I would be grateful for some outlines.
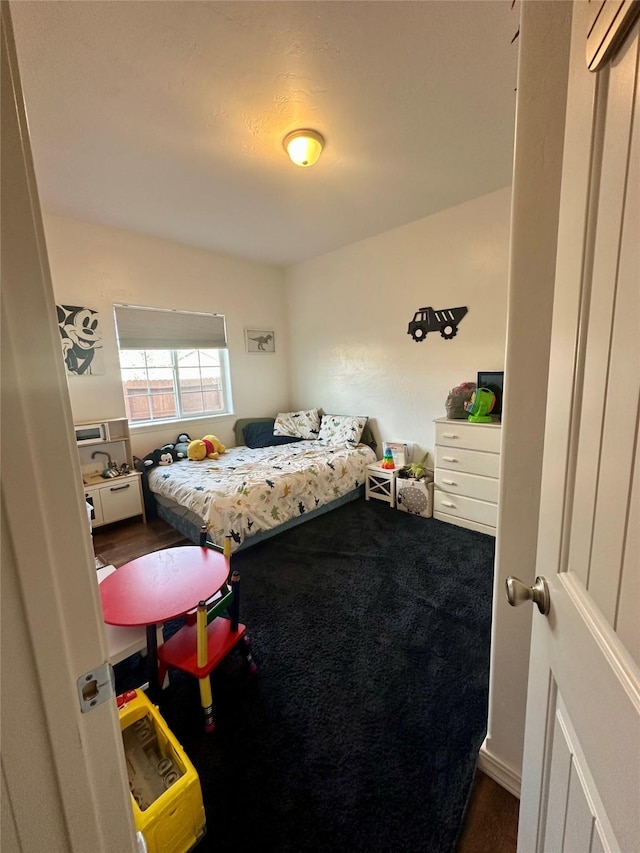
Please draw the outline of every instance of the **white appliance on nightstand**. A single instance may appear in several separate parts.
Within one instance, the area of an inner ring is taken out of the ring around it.
[[[434,485],[434,518],[491,535],[496,536],[500,465],[501,423],[488,424],[474,423],[468,421],[440,418],[435,420],[436,440]]]

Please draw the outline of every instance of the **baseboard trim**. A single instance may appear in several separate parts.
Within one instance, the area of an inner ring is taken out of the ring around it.
[[[487,750],[483,743],[479,753],[478,764],[478,768],[512,794],[520,800],[521,784],[521,776],[511,768]]]

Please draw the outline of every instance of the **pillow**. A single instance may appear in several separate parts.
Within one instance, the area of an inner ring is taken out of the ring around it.
[[[258,448],[286,444],[300,441],[300,438],[289,436],[276,436],[273,431],[274,427],[274,419],[269,422],[256,422],[245,425],[243,429],[243,437],[245,445],[250,448]]]
[[[281,412],[277,414],[273,431],[274,435],[279,436],[293,436],[302,439],[317,439],[320,425],[320,418],[318,408],[306,411],[301,411],[285,413]]]
[[[323,415],[318,436],[318,440],[334,445],[339,445],[356,446],[359,442],[368,417],[329,415]]]

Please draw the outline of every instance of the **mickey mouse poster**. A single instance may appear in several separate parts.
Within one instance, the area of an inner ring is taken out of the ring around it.
[[[67,373],[71,375],[82,376],[105,374],[102,348],[102,339],[99,330],[98,312],[81,306],[57,305],[56,307],[63,352]]]

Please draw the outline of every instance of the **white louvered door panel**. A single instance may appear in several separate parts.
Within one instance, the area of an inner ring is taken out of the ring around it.
[[[617,66],[611,70],[602,163],[602,181],[607,191],[601,193],[597,212],[598,228],[595,244],[587,346],[585,356],[583,402],[580,424],[580,453],[577,460],[573,528],[568,570],[576,571],[614,629],[620,584],[610,584],[609,571],[612,564],[622,568],[630,484],[636,450],[635,439],[638,415],[637,382],[639,350],[640,287],[638,280],[638,242],[640,238],[639,194],[633,190],[626,194],[625,221],[622,229],[623,203],[626,185],[640,187],[639,93],[626,84],[634,76],[638,59],[637,47],[626,52]],[[629,146],[632,119],[635,124],[630,153]]]
[[[562,702],[558,701],[553,722],[553,755],[550,767],[549,787],[548,821],[543,850],[551,851],[582,851],[592,853],[605,850],[605,836],[611,836],[611,827],[607,824],[604,829],[596,814],[602,809],[593,803],[598,797],[584,757],[576,746],[577,738],[572,729]],[[607,819],[601,815],[601,820]]]

